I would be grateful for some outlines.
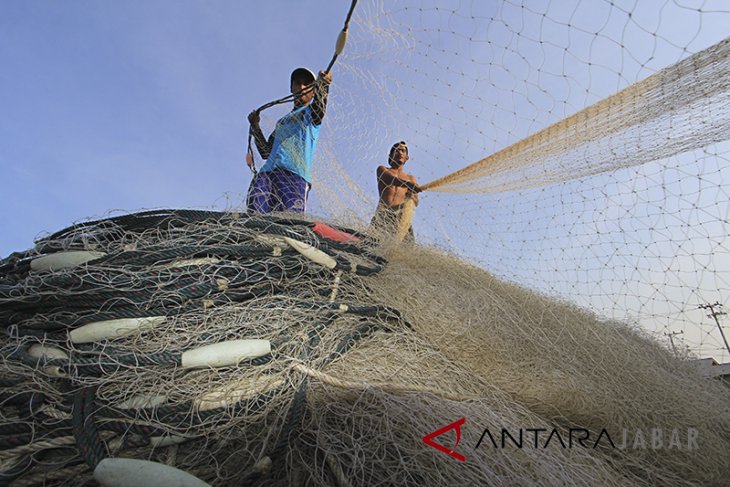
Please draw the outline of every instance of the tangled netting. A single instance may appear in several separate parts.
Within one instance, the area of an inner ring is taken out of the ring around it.
[[[706,304],[730,305],[730,184],[730,11],[727,1],[707,0],[563,0],[371,0],[358,3],[347,49],[336,68],[314,172],[313,199],[321,200],[315,210],[354,225],[354,215],[367,222],[377,202],[375,167],[387,163],[387,149],[398,140],[408,141],[410,159],[404,168],[425,188],[413,224],[416,236],[455,253],[502,278],[585,307],[607,319],[637,323],[679,351],[726,362],[730,359],[728,316],[708,317]]]
[[[730,116],[730,38],[657,73],[513,145],[456,172],[422,186],[430,190],[471,193],[509,191],[560,183],[569,178],[580,178],[654,161],[723,141],[728,137],[727,128]],[[702,113],[712,113],[705,123],[697,123]]]
[[[730,392],[640,333],[617,323],[601,322],[590,313],[505,282],[440,251],[410,244],[398,245],[349,229],[281,216],[166,210],[133,214],[75,225],[39,241],[33,250],[14,254],[0,262],[1,373],[0,482],[16,485],[90,485],[111,459],[135,458],[175,467],[213,485],[719,485],[730,475],[725,453],[730,445]],[[424,436],[463,417],[458,437],[453,429],[434,440],[466,458],[464,462],[421,441]],[[526,437],[521,447],[499,441],[502,429],[516,437],[529,429],[544,432],[539,440]],[[249,345],[228,358],[215,347],[222,343]],[[591,437],[584,445],[573,444],[571,429]],[[497,440],[485,441],[485,428]],[[651,436],[662,431],[661,445]]]

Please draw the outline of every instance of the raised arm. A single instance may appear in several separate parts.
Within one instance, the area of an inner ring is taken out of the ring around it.
[[[323,119],[325,115],[327,103],[329,87],[332,80],[332,76],[331,73],[326,73],[320,70],[318,78],[314,85],[314,99],[311,106],[312,114],[312,120],[315,125],[321,125]]]
[[[273,132],[267,141],[260,127],[260,115],[258,111],[254,111],[249,114],[248,119],[250,123],[255,143],[260,154],[263,159],[268,159],[273,146],[274,136]]]

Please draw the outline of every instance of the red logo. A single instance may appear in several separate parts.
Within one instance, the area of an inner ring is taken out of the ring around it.
[[[461,427],[465,422],[467,418],[462,418],[423,437],[422,440],[425,444],[451,456],[462,462],[466,461],[466,458],[462,455],[454,451],[461,439]],[[454,448],[450,449],[434,441],[435,438],[453,429],[456,429],[456,441]]]

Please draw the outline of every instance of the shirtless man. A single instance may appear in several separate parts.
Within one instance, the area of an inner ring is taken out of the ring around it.
[[[376,171],[379,194],[379,203],[371,223],[376,228],[392,233],[397,230],[404,204],[409,197],[417,206],[419,201],[417,193],[421,191],[414,176],[405,172],[403,168],[409,158],[407,144],[402,140],[391,147],[388,160],[390,167],[380,165]],[[413,240],[413,231],[411,226],[408,231],[408,239]]]

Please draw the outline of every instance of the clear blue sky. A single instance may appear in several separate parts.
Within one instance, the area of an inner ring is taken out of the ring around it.
[[[290,69],[302,65],[316,69],[327,65],[349,4],[332,5],[332,9],[315,9],[312,2],[215,0],[141,0],[105,1],[7,0],[0,2],[0,178],[3,182],[0,198],[0,256],[31,247],[38,232],[58,230],[80,219],[103,215],[109,210],[133,210],[158,207],[226,207],[226,193],[236,203],[249,184],[250,174],[243,161],[249,110],[287,94]]]

